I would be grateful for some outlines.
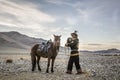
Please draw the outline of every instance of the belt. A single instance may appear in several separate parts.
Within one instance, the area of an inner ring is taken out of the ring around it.
[[[79,56],[79,53],[74,53],[76,54],[70,54],[70,56]]]
[[[76,49],[72,49],[74,50],[70,50],[73,51],[79,51]]]

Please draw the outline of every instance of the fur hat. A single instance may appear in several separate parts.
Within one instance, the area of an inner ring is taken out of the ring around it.
[[[71,32],[71,36],[74,35],[77,37],[78,35],[77,36],[77,31],[75,30],[72,34]]]

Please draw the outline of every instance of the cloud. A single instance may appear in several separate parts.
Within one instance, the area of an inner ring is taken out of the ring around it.
[[[62,1],[64,0],[45,0],[48,1],[50,3],[62,6],[62,5],[72,7],[71,10],[72,8],[71,12],[73,12],[75,9],[77,12],[78,13],[74,12],[72,16],[69,16],[69,19],[68,16],[65,20],[67,21],[67,23],[72,25],[74,24],[85,23],[89,25],[95,26],[99,26],[99,27],[103,26],[102,24],[106,25],[104,26],[109,26],[109,22],[110,24],[111,22],[112,26],[118,26],[118,21],[119,21],[118,19],[120,18],[119,14],[120,10],[119,11],[120,5],[119,7],[120,0],[100,0],[102,1],[96,0],[90,0],[92,1],[86,0],[81,0],[83,1],[76,0],[72,1],[66,0]],[[74,19],[70,17],[75,17],[75,19]]]
[[[90,43],[92,44],[80,44],[80,49],[83,50],[94,50],[92,51],[97,50],[102,50],[107,49],[116,48],[120,49],[120,45],[114,44],[94,44]]]
[[[78,21],[76,18],[72,17],[67,17],[65,18],[64,18],[66,22],[70,25],[75,25],[79,22]]]
[[[100,46],[104,44],[86,44],[89,45],[96,46]]]
[[[44,28],[41,23],[46,23],[44,22],[48,23],[51,23],[55,21],[55,18],[52,16],[41,11],[37,9],[37,6],[31,3],[24,4],[24,3],[22,4],[16,3],[11,0],[12,1],[8,0],[3,0],[5,1],[0,1],[0,6],[1,10],[0,15],[0,24],[2,25],[6,25],[10,27],[12,26],[13,27],[25,28],[37,30],[40,29],[42,31]],[[2,14],[7,14],[3,16]],[[10,16],[11,15],[13,16]]]
[[[49,38],[53,37],[52,34],[62,34],[62,44],[64,44],[66,40],[66,38],[70,36],[70,33],[74,31],[76,29],[78,30],[80,38],[80,42],[84,44],[85,43],[91,42],[91,44],[83,45],[84,49],[87,48],[96,49],[100,48],[98,46],[105,48],[107,48],[101,44],[103,40],[104,43],[112,44],[107,42],[112,41],[119,41],[120,39],[119,35],[118,35],[120,32],[120,26],[119,22],[120,18],[119,12],[120,14],[120,4],[119,6],[120,0],[0,0],[0,31],[2,30],[6,31],[11,30],[15,30],[26,34],[30,36],[37,37],[41,37],[45,39],[49,39]],[[94,44],[96,41],[100,43],[100,44]],[[113,45],[114,46],[118,44]],[[107,46],[108,47],[111,45]]]
[[[103,7],[104,9],[103,5],[94,5],[99,3],[99,1],[97,1],[93,0],[95,1],[81,1],[77,0],[73,1],[66,0],[62,1],[64,0],[45,0],[48,2],[52,4],[58,5],[61,6],[68,6],[72,9],[70,9],[71,11],[69,12],[73,14],[71,15],[72,14],[67,14],[70,16],[67,16],[67,15],[62,18],[68,23],[66,24],[72,25],[81,24],[85,24],[92,25],[96,26],[96,25],[93,24],[97,24],[98,27],[99,24],[101,27],[101,24],[99,20],[95,18],[99,18],[104,15],[103,12]]]

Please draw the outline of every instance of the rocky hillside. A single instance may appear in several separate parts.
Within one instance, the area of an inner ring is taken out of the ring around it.
[[[94,51],[94,53],[120,53],[120,50],[116,49],[117,48],[113,48],[111,49],[106,50]]]
[[[0,51],[4,49],[12,48],[21,49],[30,49],[34,44],[43,42],[44,41],[46,40],[39,38],[28,37],[30,36],[25,35],[15,31],[10,31],[12,32],[0,32]]]

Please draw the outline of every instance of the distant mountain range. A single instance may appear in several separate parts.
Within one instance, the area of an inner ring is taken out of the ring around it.
[[[120,50],[115,48],[111,48],[113,49],[102,50],[94,51],[88,51],[86,50],[80,52],[91,53],[120,53]]]
[[[94,53],[120,53],[120,50],[116,49],[117,48],[113,48],[111,49],[106,50],[94,51]]]
[[[13,49],[30,49],[34,44],[44,42],[42,41],[47,41],[41,38],[36,38],[30,37],[28,36],[15,31],[10,31],[12,32],[0,32],[0,51],[7,50],[8,49],[12,50]]]
[[[41,38],[37,38],[31,37],[28,36],[15,31],[11,31],[9,32],[0,32],[0,52],[2,52],[6,51],[11,52],[15,50],[17,50],[17,52],[21,51],[22,50],[26,50],[24,51],[29,50],[30,50],[30,48],[34,45],[38,43],[45,42],[46,40]],[[88,50],[81,51],[79,52],[93,53],[120,53],[120,50],[119,50],[115,48],[106,50],[92,51],[86,51]],[[65,50],[64,47],[61,46],[61,51],[64,51]]]

